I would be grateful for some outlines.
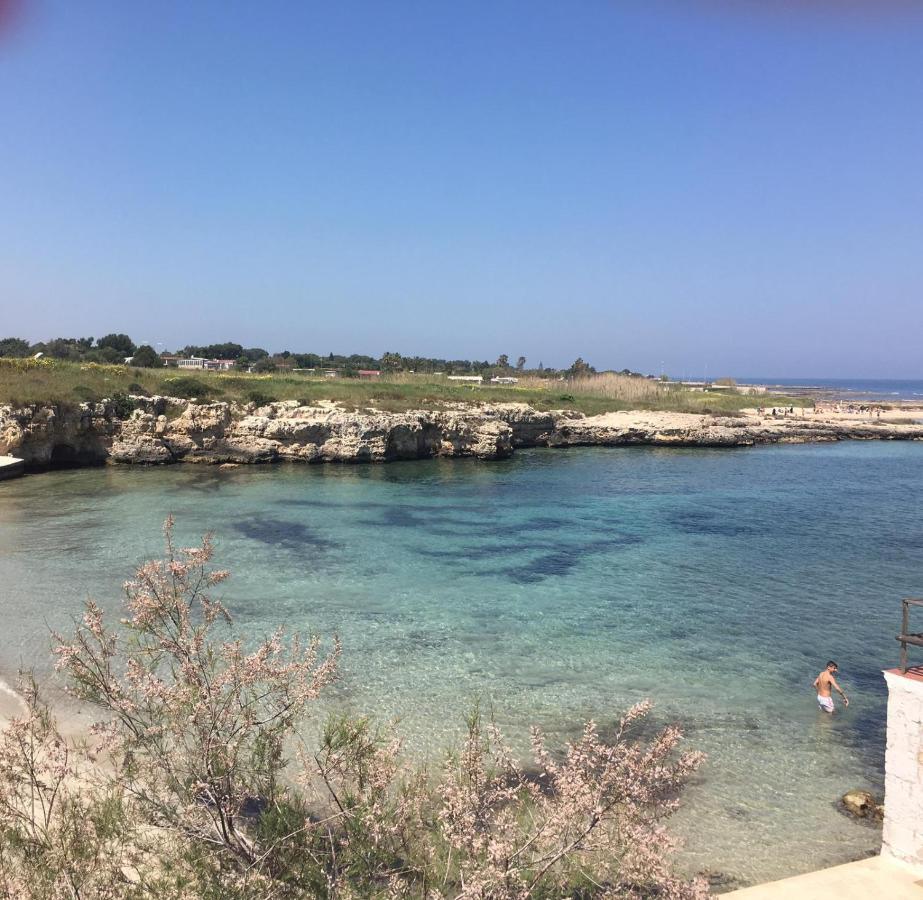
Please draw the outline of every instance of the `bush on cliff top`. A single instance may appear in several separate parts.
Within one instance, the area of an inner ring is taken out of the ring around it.
[[[250,390],[245,393],[245,397],[248,402],[256,404],[259,407],[264,406],[270,403],[276,402],[277,398],[273,395],[259,390]]]
[[[199,379],[187,375],[164,379],[164,390],[171,395],[186,399],[207,399],[223,392],[215,385],[205,383]]]
[[[113,395],[111,399],[111,407],[114,414],[119,420],[125,420],[129,418],[137,407],[137,403],[127,395],[119,392]]]
[[[65,739],[31,683],[25,686],[29,712],[0,735],[0,894],[22,900],[81,897],[383,898],[522,900],[529,898],[700,898],[707,892],[702,880],[687,882],[670,875],[662,819],[675,808],[677,791],[700,762],[700,754],[675,752],[681,733],[668,727],[647,744],[629,736],[650,706],[644,703],[628,711],[612,741],[603,740],[591,722],[562,753],[551,753],[539,731],[533,731],[533,769],[524,770],[496,728],[475,710],[469,717],[463,745],[445,759],[435,780],[406,763],[399,743],[364,719],[333,717],[313,747],[299,736],[299,726],[314,702],[336,677],[339,645],[324,653],[318,640],[276,631],[250,649],[234,638],[229,612],[211,594],[229,573],[210,568],[212,545],[177,549],[167,522],[167,558],[143,564],[126,586],[125,619],[112,627],[92,601],[72,636],[55,636],[58,665],[78,698],[96,705],[99,718],[87,748]],[[106,767],[91,764],[98,753],[106,753]]]

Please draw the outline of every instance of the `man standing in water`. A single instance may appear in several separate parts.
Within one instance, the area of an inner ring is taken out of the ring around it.
[[[836,681],[835,676],[838,671],[838,665],[833,661],[828,661],[824,670],[818,675],[813,684],[817,691],[817,700],[821,709],[828,713],[834,713],[834,703],[832,697],[832,689],[836,690],[843,698],[844,706],[848,708],[849,700]]]

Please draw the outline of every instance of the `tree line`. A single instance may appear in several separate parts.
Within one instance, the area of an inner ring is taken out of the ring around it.
[[[288,350],[273,354],[261,347],[246,347],[233,341],[206,345],[187,345],[173,353],[159,353],[148,344],[137,345],[126,333],[113,333],[98,337],[61,337],[34,343],[15,337],[0,338],[0,357],[27,357],[41,353],[45,356],[66,361],[120,364],[130,357],[132,366],[158,368],[165,365],[164,357],[170,355],[230,360],[240,369],[267,372],[301,369],[334,369],[344,376],[357,376],[361,370],[379,371],[390,374],[404,372],[431,374],[494,376],[526,374],[541,377],[581,377],[596,373],[596,369],[580,356],[566,369],[548,368],[540,361],[535,367],[527,368],[527,357],[519,355],[513,363],[509,355],[501,354],[495,361],[405,356],[395,351],[386,351],[379,357],[360,354],[322,354],[292,352]],[[624,368],[621,374],[640,375]]]

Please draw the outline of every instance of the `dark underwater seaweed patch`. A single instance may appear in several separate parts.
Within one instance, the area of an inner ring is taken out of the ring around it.
[[[618,550],[641,541],[639,536],[624,533],[619,523],[602,520],[583,523],[599,538],[578,542],[558,541],[552,536],[556,533],[566,536],[574,524],[572,520],[552,515],[541,515],[523,519],[504,519],[492,505],[456,504],[438,506],[414,503],[393,504],[375,501],[363,501],[356,503],[315,500],[291,499],[285,505],[323,509],[353,509],[378,513],[373,526],[419,531],[429,537],[466,538],[466,544],[449,548],[434,548],[425,545],[415,548],[416,555],[444,561],[455,568],[479,576],[504,577],[515,583],[535,583],[550,577],[563,577],[589,555]],[[471,562],[507,559],[505,564],[472,571]],[[523,557],[522,561],[515,562],[514,557]]]
[[[382,513],[380,519],[380,524],[388,527],[409,528],[414,528],[421,527],[423,524],[418,517],[401,506],[396,506],[385,509]]]
[[[328,550],[336,547],[335,543],[319,536],[315,531],[303,523],[293,522],[269,516],[251,516],[234,523],[235,531],[247,538],[271,546],[279,547],[288,551],[299,552],[309,549],[316,551]]]
[[[517,583],[526,584],[536,583],[552,576],[563,576],[572,570],[582,559],[587,554],[581,550],[560,549],[554,552],[543,554],[526,563],[506,569],[504,573],[507,578]]]
[[[315,499],[300,499],[291,498],[280,501],[283,505],[289,506],[322,509],[355,510],[363,511],[401,509],[416,514],[434,516],[444,516],[448,513],[459,512],[477,514],[481,514],[484,509],[471,504],[442,504],[438,505],[410,503],[392,503],[381,501],[362,500],[350,501],[335,501]]]
[[[607,552],[617,551],[640,542],[642,539],[634,535],[622,535],[618,537],[577,543],[533,544],[502,545],[502,555],[516,555],[539,549],[538,555],[519,563],[478,570],[469,573],[481,577],[504,577],[517,584],[534,584],[551,577],[560,577],[567,574],[588,557]],[[456,555],[457,566],[463,566],[473,558],[489,558],[497,554],[498,546],[487,544],[476,548],[470,547],[460,548]],[[447,558],[447,551],[442,558]]]
[[[735,518],[731,512],[720,512],[710,509],[698,507],[674,510],[668,515],[668,520],[674,528],[684,533],[717,536],[735,537],[743,535],[759,533],[760,529],[754,525],[739,518]]]
[[[440,549],[436,550],[423,547],[415,550],[418,555],[460,564],[472,560],[488,559],[500,556],[518,555],[531,551],[551,551],[557,548],[558,544],[547,542],[520,542],[512,544],[495,542],[461,546],[455,549]]]

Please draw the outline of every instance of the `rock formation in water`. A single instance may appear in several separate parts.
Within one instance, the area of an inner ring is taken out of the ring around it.
[[[132,410],[110,402],[80,405],[77,409],[57,406],[0,407],[0,453],[22,458],[29,468],[114,463],[161,464],[183,461],[217,463],[262,463],[288,460],[307,462],[378,462],[438,457],[474,457],[486,460],[506,458],[518,447],[618,446],[635,444],[689,447],[724,447],[850,439],[923,439],[923,423],[844,420],[816,414],[778,418],[753,414],[732,416],[660,412],[619,412],[590,417],[568,410],[540,412],[524,404],[471,405],[459,404],[437,409],[391,413],[370,409],[352,412],[331,403],[308,407],[293,401],[275,402],[263,406],[197,402],[165,397],[131,397]]]
[[[864,818],[880,822],[884,816],[884,806],[877,802],[875,797],[870,791],[862,789],[853,789],[844,794],[839,803],[840,810],[855,818]]]

